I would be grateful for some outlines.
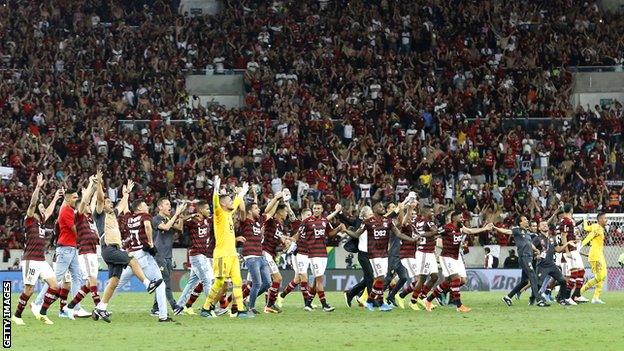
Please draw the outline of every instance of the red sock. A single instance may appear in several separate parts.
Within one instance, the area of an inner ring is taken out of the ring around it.
[[[450,293],[451,300],[456,301],[457,301],[457,307],[461,306],[461,301],[460,288],[462,284],[461,280],[462,279],[458,277],[453,279],[452,278],[450,285],[451,292]]]
[[[249,296],[251,287],[253,282],[249,281],[245,283],[244,283],[242,287],[243,298],[245,298]]]
[[[203,284],[201,283],[199,283],[191,293],[189,298],[186,303],[186,307],[190,308],[197,299],[201,294],[203,290]]]
[[[324,306],[327,305],[326,301],[325,292],[322,290],[318,290],[317,293],[322,305]]]
[[[30,298],[30,295],[26,295],[23,291],[19,297],[19,301],[16,309],[15,316],[21,319],[22,313],[27,303]]]
[[[268,299],[267,306],[273,306],[277,298],[277,295],[279,291],[280,286],[280,282],[272,282],[272,284],[270,288],[269,289]]]
[[[415,290],[416,283],[417,282],[413,281],[409,284],[405,285],[403,289],[399,295],[402,299],[403,298]]]
[[[445,292],[450,288],[450,283],[446,280],[443,281],[443,282],[439,284],[433,292],[433,293],[429,295],[430,296],[426,299],[431,302],[431,301]]]
[[[60,309],[62,312],[62,310],[67,304],[67,299],[69,292],[69,290],[62,288],[58,291],[58,296],[60,305]]]
[[[40,312],[41,315],[46,315],[49,307],[58,297],[59,299],[59,294],[58,290],[53,289],[49,287],[48,288],[44,296],[44,299]]]
[[[582,271],[577,271],[576,284],[576,289],[580,290],[582,288],[584,281],[584,274],[585,274],[584,270],[580,270]]]
[[[380,301],[383,300],[383,291],[384,285],[383,280],[379,279],[375,279],[371,291],[368,296],[367,302],[371,303],[376,301]]]
[[[307,282],[302,281],[300,284],[300,287],[304,301],[304,302],[311,298],[312,297],[309,292],[307,288]]]
[[[411,299],[412,301],[416,301],[417,299],[421,297],[424,286],[424,285],[417,289],[415,289],[413,290]]]
[[[69,304],[68,307],[69,309],[73,309],[76,305],[82,301],[85,296],[89,293],[90,289],[85,285],[83,285],[79,291],[76,294],[73,299]],[[61,302],[62,304],[62,299]]]
[[[97,285],[94,285],[90,286],[90,291],[95,305],[99,304],[100,300],[101,300],[99,294],[98,295]]]
[[[286,288],[282,291],[281,296],[283,298],[286,296],[295,289],[298,284],[299,283],[296,283],[294,279],[285,287]]]
[[[228,299],[225,295],[222,295],[220,299],[220,307],[223,309],[227,308],[227,307],[231,301],[231,295]]]
[[[422,299],[426,298],[427,294],[430,292],[431,288],[431,286],[429,286],[426,284],[421,288],[420,292],[420,296],[418,296]]]

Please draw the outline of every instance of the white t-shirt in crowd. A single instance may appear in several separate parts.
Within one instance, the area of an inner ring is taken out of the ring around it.
[[[371,184],[359,184],[359,185],[361,192],[361,198],[365,198],[366,199],[371,197],[370,190],[371,192]]]
[[[254,163],[259,163],[262,161],[262,157],[263,153],[262,149],[258,148],[254,148],[252,152],[252,154],[254,158]]]
[[[271,186],[273,194],[275,194],[282,190],[283,188],[283,186],[281,178],[277,177],[275,178],[273,178],[271,182]]]
[[[352,139],[353,135],[353,127],[351,124],[348,124],[344,125],[343,137],[346,139]]]
[[[133,157],[134,147],[133,145],[124,140],[123,145],[123,157],[126,158],[131,158]]]

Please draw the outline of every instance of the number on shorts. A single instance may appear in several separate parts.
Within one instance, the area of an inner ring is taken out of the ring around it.
[[[35,275],[35,270],[34,268],[30,268],[28,272],[28,275]]]

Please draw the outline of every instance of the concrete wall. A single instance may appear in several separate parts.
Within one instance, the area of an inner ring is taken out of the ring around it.
[[[244,93],[243,80],[243,76],[238,74],[233,75],[190,75],[186,76],[185,89],[192,95],[241,95]]]
[[[619,92],[624,93],[624,72],[578,72],[574,74],[573,93],[610,93]]]
[[[193,15],[214,15],[220,12],[223,7],[222,1],[218,0],[181,0],[180,5],[178,11],[181,15],[187,12]]]
[[[600,3],[600,7],[605,11],[624,12],[624,0],[601,0]]]

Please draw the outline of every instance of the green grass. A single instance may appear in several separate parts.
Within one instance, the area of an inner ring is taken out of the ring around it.
[[[330,293],[327,300],[338,308],[332,314],[317,310],[309,313],[302,310],[300,293],[295,293],[287,297],[282,315],[260,315],[251,321],[222,317],[212,321],[197,316],[174,316],[175,323],[157,323],[156,318],[148,315],[152,297],[141,293],[126,293],[115,296],[109,308],[114,312],[112,324],[86,319],[71,321],[57,318],[58,302],[51,307],[50,315],[56,325],[46,326],[35,320],[28,308],[23,315],[26,326],[13,326],[13,348],[17,350],[114,350],[118,351],[133,350],[274,350],[315,350],[319,351],[344,350],[552,350],[624,350],[624,293],[606,293],[603,297],[607,305],[584,305],[566,308],[557,305],[549,308],[530,307],[526,305],[527,294],[510,309],[500,301],[501,293],[463,292],[463,302],[473,309],[469,314],[459,314],[452,308],[441,307],[430,313],[425,311],[397,310],[388,313],[370,312],[358,307],[346,308],[341,293]],[[93,306],[90,300],[84,307],[89,310]],[[196,303],[196,312],[204,299]],[[18,298],[15,294],[13,298],[14,305]]]

